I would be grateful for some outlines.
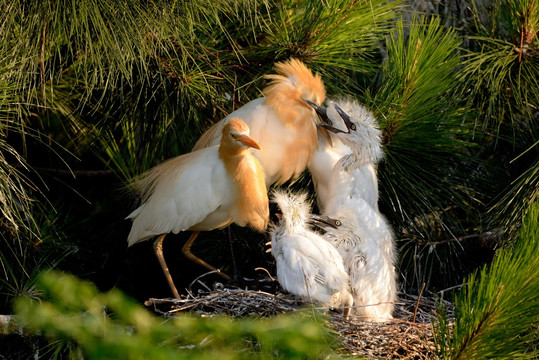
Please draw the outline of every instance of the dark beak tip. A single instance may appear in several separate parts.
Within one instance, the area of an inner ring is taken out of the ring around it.
[[[341,108],[336,104],[334,104],[334,106],[336,110],[343,120],[344,121],[349,133],[351,128],[353,127],[353,122],[351,121],[351,117]]]
[[[315,108],[319,105],[317,105],[311,101],[307,99],[301,99],[305,102],[314,108]]]

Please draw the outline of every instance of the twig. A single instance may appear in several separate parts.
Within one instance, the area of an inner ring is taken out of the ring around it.
[[[426,285],[424,282],[423,285],[418,296],[416,304],[414,310],[413,318],[412,323],[415,323],[416,319],[416,316],[420,300],[423,292]]]
[[[190,291],[194,283],[198,281],[200,279],[208,275],[220,272],[220,270],[216,269],[218,270],[213,270],[203,274],[194,279],[189,286]],[[203,284],[206,288],[208,291],[212,291],[204,284]],[[202,284],[203,283],[199,282],[200,283]]]
[[[418,241],[416,244],[420,246],[433,246],[446,244],[456,242],[460,243],[460,242],[472,239],[479,239],[485,236],[491,236],[492,230],[491,231],[487,231],[479,234],[472,234],[463,236],[456,238],[447,239],[443,240],[430,242],[428,241]]]
[[[262,270],[266,272],[271,280],[274,281],[276,281],[272,276],[267,269],[260,267],[258,267],[254,269],[255,271],[260,270]]]

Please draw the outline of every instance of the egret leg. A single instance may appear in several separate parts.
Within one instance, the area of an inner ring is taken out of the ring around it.
[[[155,254],[161,266],[166,279],[172,292],[174,297],[179,299],[180,296],[175,286],[164,258],[163,251],[163,241],[166,235],[167,234],[160,234],[153,244]]]
[[[345,300],[343,306],[343,315],[347,321],[349,318],[351,308],[353,305],[353,296],[349,293],[345,293],[344,296],[345,296]]]
[[[233,270],[233,280],[234,282],[238,282],[240,281],[240,277],[238,271],[237,265],[234,253],[233,244],[233,240],[230,225],[227,228],[229,244],[232,262]]]
[[[350,319],[349,318],[350,311],[350,307],[348,306],[344,306],[343,311],[343,315],[346,320]]]
[[[199,233],[199,231],[194,231],[189,238],[182,248],[182,253],[190,260],[212,271],[217,271],[217,274],[227,281],[230,280],[230,276],[222,272],[218,269],[210,265],[192,253],[190,249],[195,240]]]

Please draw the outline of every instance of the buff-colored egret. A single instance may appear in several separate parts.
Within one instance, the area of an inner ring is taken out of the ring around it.
[[[306,168],[318,144],[317,116],[311,107],[304,100],[320,105],[325,99],[325,88],[321,77],[312,73],[300,60],[292,59],[286,62],[277,63],[275,67],[277,73],[265,76],[272,82],[262,91],[264,96],[256,99],[246,104],[215,124],[203,134],[195,145],[194,150],[214,145],[219,143],[223,126],[232,118],[241,118],[251,128],[251,137],[260,144],[264,151],[254,152],[254,156],[260,161],[266,176],[266,183],[268,187],[274,183],[281,184],[300,175]]]
[[[142,204],[127,217],[133,221],[132,227],[128,237],[128,246],[158,236],[154,243],[155,252],[174,296],[180,297],[171,277],[162,252],[163,239],[169,232],[176,233],[188,230],[194,231],[181,250],[185,256],[210,270],[217,270],[193,254],[190,249],[199,231],[207,231],[225,227],[234,222],[241,226],[249,226],[258,231],[264,231],[269,221],[269,212],[267,191],[264,172],[258,161],[248,149],[252,148],[260,150],[259,144],[249,136],[249,128],[241,119],[231,118],[221,130],[222,138],[219,145],[206,148],[176,157],[163,163],[148,171],[133,185],[142,195]],[[220,273],[224,278],[228,278],[226,274]]]

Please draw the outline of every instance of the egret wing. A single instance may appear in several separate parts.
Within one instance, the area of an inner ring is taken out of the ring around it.
[[[217,147],[213,147],[179,156],[160,165],[149,171],[140,182],[146,193],[143,204],[126,218],[134,220],[128,239],[129,246],[159,234],[171,232],[175,233],[192,228],[203,221],[228,202],[231,195],[231,182],[222,163],[219,158]],[[227,225],[232,220],[222,217],[214,220],[215,224],[207,224],[207,230]]]

